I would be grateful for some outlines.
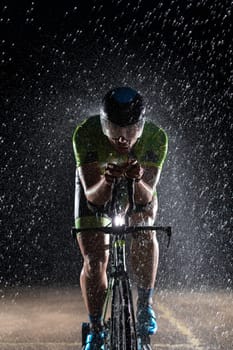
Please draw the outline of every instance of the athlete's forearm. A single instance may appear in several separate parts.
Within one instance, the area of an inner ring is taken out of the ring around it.
[[[135,181],[135,203],[145,205],[149,203],[153,200],[156,187],[159,181],[161,171],[162,170],[156,167],[145,167],[144,170],[143,178],[138,182]]]
[[[140,182],[135,182],[135,193],[134,200],[135,198],[135,203],[144,205],[151,202],[153,198],[153,192],[154,192],[152,188],[142,180],[138,181]]]
[[[106,181],[105,176],[101,177],[101,180],[91,187],[87,189],[86,189],[85,193],[87,200],[93,204],[98,206],[103,205],[110,200],[112,192],[112,184]]]

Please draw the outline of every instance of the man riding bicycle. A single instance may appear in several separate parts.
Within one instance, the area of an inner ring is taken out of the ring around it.
[[[76,172],[75,207],[75,224],[76,228],[105,226],[111,222],[108,215],[113,186],[116,180],[121,189],[119,200],[123,209],[127,209],[127,178],[134,179],[135,189],[134,197],[136,208],[131,217],[131,225],[150,225],[154,223],[158,206],[156,188],[167,151],[167,137],[164,131],[151,122],[145,120],[145,109],[142,97],[138,92],[129,87],[121,87],[110,90],[104,97],[99,115],[88,118],[77,127],[73,136],[73,144],[77,167]],[[80,279],[81,288],[91,327],[84,350],[104,350],[104,336],[102,318],[102,312],[107,286],[107,277],[106,273],[109,255],[109,236],[101,232],[79,232],[77,239],[84,261]],[[156,333],[157,329],[156,317],[152,307],[152,300],[158,264],[158,245],[155,233],[146,231],[132,237],[131,248],[131,262],[138,290],[137,309],[137,325],[138,333],[151,335]]]

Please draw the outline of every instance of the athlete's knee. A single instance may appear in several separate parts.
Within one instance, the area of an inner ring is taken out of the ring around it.
[[[86,255],[84,258],[83,269],[84,274],[89,278],[101,276],[102,274],[106,273],[108,261],[108,256],[104,256],[100,258]]]
[[[138,250],[143,251],[148,251],[146,250],[150,247],[152,248],[153,246],[156,247],[158,243],[157,240],[155,231],[141,231],[133,235],[131,249],[134,253],[137,253]]]

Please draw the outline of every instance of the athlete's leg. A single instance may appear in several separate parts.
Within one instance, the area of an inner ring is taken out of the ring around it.
[[[131,248],[131,261],[133,270],[136,280],[138,286],[142,288],[149,289],[154,288],[158,266],[159,250],[158,244],[155,232],[143,232],[136,238],[132,239]]]
[[[88,313],[90,317],[90,321],[93,327],[97,327],[100,325],[103,306],[104,302],[105,292],[107,288],[107,275],[106,273],[109,255],[109,237],[102,233],[86,232],[78,235],[78,241],[81,252],[84,260],[82,269],[80,277],[80,281],[82,293],[86,307]]]
[[[131,261],[134,274],[136,278],[137,283],[139,287],[149,289],[154,287],[157,271],[158,266],[159,250],[158,244],[155,232],[143,231],[135,235],[132,239],[131,248]],[[136,213],[132,216],[132,224],[137,225],[149,225],[153,223],[155,219],[157,210],[157,197],[155,197],[153,203],[149,206],[147,210],[144,209],[143,211]]]
[[[94,232],[81,232],[77,237],[78,243],[84,260],[80,278],[80,282],[82,293],[88,314],[89,314],[91,323],[99,323],[102,312],[105,291],[107,287],[107,278],[106,274],[109,252],[109,237],[101,232],[98,233]],[[87,202],[81,182],[79,178],[79,174],[78,169],[76,169],[75,188],[75,206],[74,215],[76,227],[80,227],[97,226],[101,223],[101,219],[99,219],[87,204]]]
[[[138,290],[137,313],[137,326],[138,334],[142,337],[149,335],[155,334],[157,330],[156,316],[152,308],[153,300],[152,300],[158,264],[159,250],[155,232],[143,231],[136,235],[136,233],[132,240],[131,251],[131,258],[134,274],[136,278]],[[135,225],[150,225],[154,222],[157,209],[157,198],[155,198],[152,204],[142,211],[135,214],[132,219]]]

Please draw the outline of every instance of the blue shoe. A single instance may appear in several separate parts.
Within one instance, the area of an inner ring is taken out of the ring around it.
[[[140,305],[138,306],[137,315],[137,331],[139,335],[139,336],[144,337],[150,335],[154,335],[157,331],[158,327],[157,325],[155,313],[150,305]]]
[[[91,331],[87,336],[85,344],[83,348],[83,350],[106,350],[105,341],[106,336],[104,332],[103,331],[97,332],[95,332]]]

